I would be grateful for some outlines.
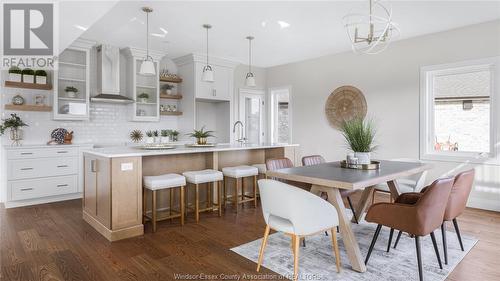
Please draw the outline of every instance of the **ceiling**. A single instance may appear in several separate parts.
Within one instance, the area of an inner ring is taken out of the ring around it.
[[[191,53],[205,53],[205,30],[201,27],[205,22],[214,25],[209,34],[210,40],[209,52],[211,55],[234,59],[243,63],[248,62],[248,43],[244,37],[251,35],[255,36],[253,43],[253,63],[258,66],[265,67],[273,66],[344,51],[350,50],[350,45],[342,25],[342,17],[354,8],[363,6],[367,2],[353,1],[275,1],[255,1],[251,2],[233,1],[216,2],[212,1],[193,2],[189,1],[120,1],[83,33],[82,37],[121,47],[128,46],[146,48],[145,14],[139,9],[143,6],[150,6],[155,10],[150,16],[150,34],[157,34],[150,37],[150,45],[152,49],[168,53],[169,57],[174,58]],[[500,1],[393,1],[393,18],[402,31],[398,40],[483,22],[500,19]],[[289,24],[289,27],[281,28],[279,22],[283,25]]]

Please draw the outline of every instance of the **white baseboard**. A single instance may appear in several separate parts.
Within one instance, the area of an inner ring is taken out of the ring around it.
[[[68,194],[56,196],[45,197],[41,198],[18,201],[16,201],[4,202],[4,203],[6,209],[11,208],[27,206],[56,202],[69,200],[82,198],[82,193],[74,193],[72,194]]]
[[[468,207],[486,210],[500,212],[500,203],[498,199],[497,198],[491,199],[484,198],[470,197],[466,207]]]

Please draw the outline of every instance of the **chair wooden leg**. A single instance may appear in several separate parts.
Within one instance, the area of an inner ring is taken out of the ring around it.
[[[180,188],[180,203],[179,201],[180,206],[181,224],[182,225],[184,225],[185,215],[184,216],[185,208],[185,202],[184,204],[185,197],[184,199],[185,193],[185,188],[186,187],[182,186]]]
[[[185,195],[184,193],[185,199],[185,216],[187,219],[188,215],[189,201],[188,190],[189,192],[189,185],[190,184],[186,183],[185,190]]]
[[[173,199],[173,190],[174,192],[173,188],[170,188],[169,195],[170,199],[169,197],[169,215],[172,216]],[[173,220],[174,219],[170,219],[171,223]]]
[[[222,202],[221,182],[219,181],[215,184],[217,184],[217,194],[218,212],[218,216],[221,217],[222,215]]]
[[[253,179],[253,194],[254,208],[257,208],[257,176],[254,176]]]
[[[454,224],[455,231],[457,235],[462,252],[463,250],[464,252],[464,248],[460,232],[457,220],[456,219],[455,217],[452,221],[453,221],[453,226]]]
[[[417,256],[417,260],[419,276],[419,280],[422,281],[423,281],[423,271],[422,264],[421,251],[420,242],[420,238],[419,236],[415,236],[416,252]]]
[[[213,204],[211,204],[212,200],[212,196],[213,188],[215,185],[215,183],[207,183],[207,198],[206,200],[207,204],[207,208],[212,208],[213,210]]]
[[[235,185],[234,202],[235,212],[238,213],[239,203],[239,197],[238,193],[239,187],[239,179],[237,178],[235,178]]]
[[[226,179],[224,176],[223,181],[223,202],[224,208],[226,207],[227,199],[226,181]]]
[[[336,263],[337,273],[340,273],[340,256],[337,239],[337,235],[335,230],[333,227],[331,230],[332,242]]]
[[[402,231],[399,231],[394,245],[394,249],[396,249],[397,246],[401,237],[402,233]]]
[[[267,243],[268,235],[269,237],[270,228],[267,224],[266,226],[263,239],[262,242],[259,254],[258,262],[256,271],[259,272],[263,257],[265,248]]]
[[[293,279],[294,281],[298,279],[299,260],[299,248],[300,237],[296,236],[294,246],[294,274]]]
[[[372,251],[373,249],[379,234],[382,226],[380,223],[377,227],[375,232],[370,246],[365,261],[365,265],[367,265],[369,259]]]
[[[157,201],[156,203],[157,191],[155,190],[153,190],[152,195],[152,218],[153,232],[156,232],[157,227],[156,223],[157,225]]]
[[[143,206],[142,211],[143,209],[142,216],[142,223],[145,224],[145,217],[147,210],[147,189],[143,187],[143,201],[142,199]]]
[[[196,222],[199,222],[199,184],[195,184],[195,218]]]
[[[444,220],[441,226],[442,240],[444,256],[444,259],[446,266],[448,263],[447,244],[446,235],[446,223]]]
[[[246,186],[245,182],[245,178],[241,178],[241,201],[245,200],[245,186]],[[242,209],[244,207],[244,203],[240,205],[242,205]]]
[[[431,232],[430,234],[432,241],[435,252],[438,262],[440,269],[443,269],[442,263],[441,261],[439,252],[436,240],[434,233],[435,232]]]
[[[390,250],[391,245],[394,232],[394,228],[391,228],[390,232],[389,239],[387,247],[387,252],[391,251]]]

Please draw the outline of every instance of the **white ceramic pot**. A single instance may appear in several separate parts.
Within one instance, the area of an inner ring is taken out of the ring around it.
[[[153,137],[147,137],[145,138],[146,144],[154,144],[155,142],[155,138]]]
[[[167,89],[166,92],[167,95],[171,95],[172,94],[172,90],[171,89]]]
[[[34,75],[31,75],[23,74],[23,78],[22,78],[24,83],[34,83]]]
[[[370,164],[371,162],[371,156],[370,152],[355,152],[354,155],[358,160],[358,164]]]
[[[45,76],[36,76],[36,84],[47,84],[47,77]]]
[[[69,91],[66,92],[67,97],[71,98],[75,98],[77,96],[77,92]]]
[[[170,139],[167,135],[167,137],[161,137],[160,139],[160,143],[164,143],[163,144],[171,142],[170,141]]]
[[[142,103],[147,103],[148,102],[148,98],[139,98],[139,102]]]
[[[13,73],[9,73],[9,81],[16,82],[22,82],[22,76],[21,74]]]

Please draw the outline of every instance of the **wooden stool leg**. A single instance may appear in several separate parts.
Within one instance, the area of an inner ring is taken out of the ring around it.
[[[142,199],[143,206],[142,219],[142,223],[145,224],[145,219],[147,208],[147,189],[143,187],[143,201]]]
[[[212,208],[213,210],[212,197],[212,193],[214,185],[214,183],[207,183],[207,208]]]
[[[222,204],[221,199],[222,201],[221,187],[221,183],[219,180],[217,183],[217,193],[218,211],[218,216],[221,217],[222,215]]]
[[[196,222],[199,222],[199,184],[195,184],[195,216]]]
[[[169,206],[169,215],[172,216],[173,199],[173,190],[174,192],[173,188],[170,188],[169,201],[170,201],[169,204],[170,208]],[[174,219],[170,219],[171,223],[173,220]]]
[[[224,208],[226,207],[227,199],[227,195],[226,190],[227,192],[226,185],[226,179],[224,176],[223,181],[223,202]]]
[[[181,224],[182,225],[184,225],[184,217],[185,207],[184,202],[185,188],[186,187],[182,186],[180,188],[180,203],[179,201],[180,206]]]
[[[235,189],[234,198],[235,212],[238,213],[239,203],[239,197],[238,192],[239,186],[239,182],[238,178],[235,178]]]
[[[245,200],[245,178],[243,178],[245,177],[241,178],[241,199],[242,201]],[[243,206],[245,204],[242,204],[242,208]]]
[[[254,176],[253,179],[254,179],[253,186],[253,194],[254,204],[254,208],[257,208],[257,176]]]
[[[185,215],[186,219],[188,216],[188,212],[189,204],[188,200],[189,200],[188,192],[189,188],[189,184],[187,183],[186,182],[185,191],[185,195],[184,193],[185,199]]]
[[[156,232],[157,214],[156,207],[157,209],[156,203],[157,205],[156,201],[157,191],[155,190],[153,190],[152,195],[152,216],[153,232]]]

